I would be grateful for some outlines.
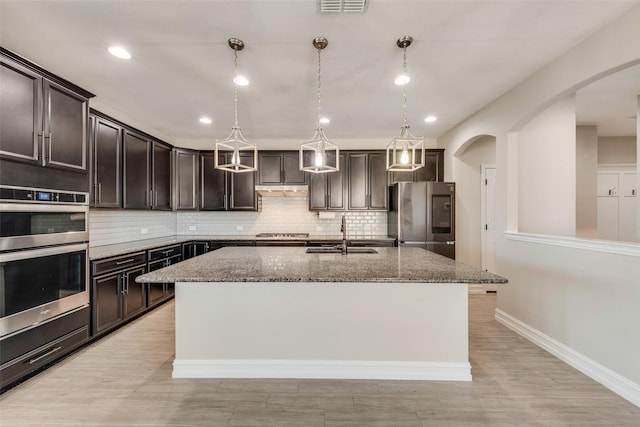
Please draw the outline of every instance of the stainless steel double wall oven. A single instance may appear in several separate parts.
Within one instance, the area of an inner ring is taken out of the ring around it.
[[[54,359],[71,347],[76,346],[88,338],[89,309],[88,242],[89,238],[88,223],[89,210],[87,193],[6,186],[0,186],[0,373],[3,386],[22,373]],[[60,345],[46,346],[61,340]],[[72,334],[74,339],[69,339],[68,334]]]

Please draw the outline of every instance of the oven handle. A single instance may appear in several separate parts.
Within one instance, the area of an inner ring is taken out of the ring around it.
[[[53,354],[62,349],[62,346],[57,346],[59,347],[55,347],[51,350],[29,361],[29,364],[33,364]]]
[[[88,243],[82,243],[80,244],[66,245],[53,247],[41,248],[0,254],[0,263],[15,261],[26,259],[62,254],[85,250],[88,250]]]
[[[59,213],[73,212],[83,214],[88,218],[89,208],[88,206],[83,204],[68,205],[47,203],[39,203],[33,202],[31,203],[0,203],[0,210],[4,212],[34,212]]]

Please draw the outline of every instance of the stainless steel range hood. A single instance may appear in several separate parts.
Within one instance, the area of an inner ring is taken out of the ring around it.
[[[256,185],[255,189],[258,194],[263,197],[308,197],[308,185]]]

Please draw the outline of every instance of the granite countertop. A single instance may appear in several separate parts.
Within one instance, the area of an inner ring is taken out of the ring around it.
[[[268,241],[294,241],[298,240],[307,241],[333,241],[342,240],[342,235],[309,235],[309,237],[265,238],[259,238],[254,235],[180,235],[176,236],[139,240],[123,243],[89,247],[89,256],[91,260],[95,260],[122,255],[133,252],[151,249],[163,246],[182,243],[192,241],[243,241],[259,241],[263,240]],[[368,240],[391,241],[396,239],[386,236],[349,236],[348,240]]]
[[[375,248],[378,254],[307,254],[305,247],[226,247],[137,277],[136,281],[141,283],[184,282],[357,282],[390,283],[507,283],[507,279],[419,248],[402,247],[398,248],[385,247]]]

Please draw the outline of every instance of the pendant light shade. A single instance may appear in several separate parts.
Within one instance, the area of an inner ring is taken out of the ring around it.
[[[237,87],[240,83],[239,82],[237,70],[237,52],[244,48],[244,42],[236,38],[230,38],[228,41],[229,46],[234,50],[234,105],[235,121],[230,134],[223,140],[217,141],[215,145],[214,162],[214,168],[234,173],[251,172],[257,170],[257,146],[246,141],[238,124],[237,93]],[[246,82],[241,85],[246,85]]]
[[[321,173],[334,172],[339,170],[339,149],[338,145],[328,140],[321,125],[321,50],[325,48],[328,44],[328,40],[323,37],[318,37],[313,40],[313,45],[317,50],[318,58],[317,97],[317,118],[315,130],[311,139],[301,144],[299,152],[299,164],[300,170],[315,173]]]
[[[405,84],[409,82],[409,78],[406,71],[406,48],[411,45],[413,40],[411,36],[404,36],[397,40],[397,46],[403,49],[403,75],[404,79],[400,80],[396,79],[396,84],[402,85],[403,101],[403,124],[401,128],[400,135],[392,139],[386,149],[387,167],[387,171],[414,171],[424,166],[425,156],[424,139],[413,135],[408,124],[406,110],[407,105]]]

